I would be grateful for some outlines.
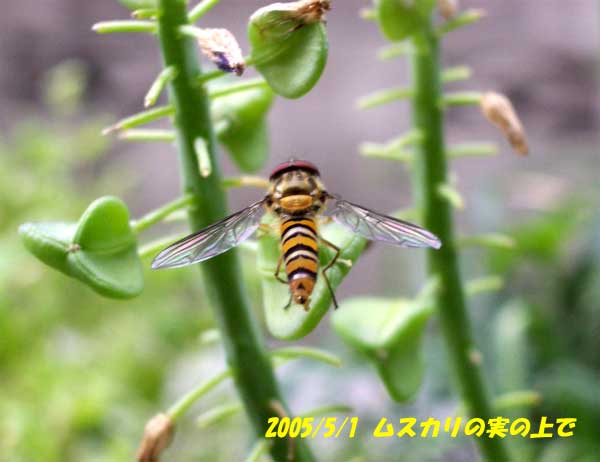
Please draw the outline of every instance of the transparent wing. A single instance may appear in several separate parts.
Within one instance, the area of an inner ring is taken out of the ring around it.
[[[152,269],[174,268],[188,265],[206,260],[222,253],[234,247],[252,235],[259,226],[260,220],[264,212],[263,201],[261,200],[244,209],[173,244],[162,251],[155,257],[152,263]]]
[[[332,208],[327,214],[340,224],[354,232],[370,240],[379,241],[404,247],[431,247],[439,250],[442,244],[438,237],[428,231],[413,224],[388,216],[379,213],[341,199],[337,199]]]

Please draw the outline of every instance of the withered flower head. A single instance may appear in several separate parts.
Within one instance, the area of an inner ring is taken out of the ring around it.
[[[174,425],[170,417],[165,414],[158,414],[150,419],[145,426],[144,432],[140,446],[137,453],[137,462],[159,462],[159,456],[170,444],[172,440],[174,431]]]
[[[293,2],[298,4],[296,12],[297,18],[305,24],[311,24],[320,22],[324,20],[326,12],[331,10],[331,4],[330,0],[301,0],[303,1]]]
[[[456,15],[458,8],[458,0],[438,0],[438,9],[440,13],[446,20],[450,19]]]
[[[483,115],[493,124],[498,127],[516,152],[522,155],[528,154],[529,150],[524,129],[518,116],[510,100],[504,95],[493,92],[485,92],[480,101],[480,105]]]
[[[331,9],[331,0],[301,0],[293,2],[284,2],[274,3],[258,9],[250,18],[251,21],[260,22],[259,18],[266,15],[267,16],[271,13],[280,13],[283,15],[282,20],[296,22],[297,24],[292,30],[298,29],[302,26],[317,23],[325,20],[325,13]]]
[[[233,72],[238,76],[242,75],[245,69],[245,63],[241,49],[233,34],[226,29],[201,29],[198,39],[198,43],[201,50],[218,68],[226,72]]]

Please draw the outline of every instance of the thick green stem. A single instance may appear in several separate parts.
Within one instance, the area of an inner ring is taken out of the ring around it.
[[[439,44],[437,36],[430,26],[426,26],[422,32],[414,39],[416,51],[412,56],[414,89],[413,104],[413,126],[423,134],[423,139],[414,163],[415,192],[418,206],[423,212],[425,226],[441,238],[443,245],[441,249],[428,251],[428,268],[431,276],[436,276],[441,284],[436,303],[443,333],[448,347],[451,365],[459,384],[462,397],[469,415],[486,419],[492,417],[492,407],[485,386],[480,361],[472,335],[459,268],[459,264],[455,241],[451,206],[438,192],[439,186],[447,183],[448,175],[444,144],[443,121],[443,111],[439,104],[442,95],[440,80]],[[485,459],[491,462],[504,462],[510,460],[503,441],[497,438],[477,438]]]
[[[174,123],[176,127],[183,188],[183,194],[192,194],[195,198],[195,206],[189,209],[189,219],[192,230],[198,230],[222,218],[227,214],[226,199],[221,184],[221,175],[215,152],[215,143],[209,110],[209,102],[205,89],[198,82],[201,75],[197,60],[194,41],[184,37],[180,32],[180,27],[188,23],[185,0],[160,0],[159,36],[165,66],[173,66],[177,72],[176,77],[169,83],[169,97],[175,109]],[[229,367],[257,437],[263,437],[267,428],[267,420],[274,414],[272,402],[282,403],[272,366],[253,318],[242,282],[236,251],[230,251],[201,264],[206,288],[224,344]],[[204,178],[200,176],[194,144],[198,138],[204,139],[212,164],[212,174]],[[275,461],[286,461],[288,453],[288,440],[277,439],[270,450]],[[302,462],[314,460],[306,445],[300,441],[294,441],[295,461]]]

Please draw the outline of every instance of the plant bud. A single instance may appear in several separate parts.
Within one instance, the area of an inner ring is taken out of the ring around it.
[[[160,454],[171,444],[174,431],[174,426],[170,417],[165,414],[158,414],[150,419],[145,426],[144,433],[140,446],[137,453],[137,462],[158,462]]]
[[[447,20],[451,19],[456,15],[458,8],[458,0],[438,0],[438,9],[441,15]]]
[[[529,150],[524,129],[519,118],[514,109],[513,105],[507,97],[501,94],[493,92],[485,92],[481,98],[480,105],[483,114],[489,121],[500,129],[511,145],[516,152],[522,155],[528,154]]]
[[[218,68],[226,72],[233,72],[238,76],[242,75],[245,69],[245,63],[241,49],[233,34],[226,29],[202,29],[198,36],[198,43],[201,50]]]

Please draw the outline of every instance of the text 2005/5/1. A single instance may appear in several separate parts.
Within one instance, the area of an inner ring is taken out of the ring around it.
[[[296,417],[291,419],[288,417],[270,417],[268,421],[269,426],[265,434],[265,438],[284,438],[288,437],[295,438],[314,438],[318,436],[325,438],[338,438],[346,428],[345,437],[354,438],[358,423],[358,417],[347,417],[343,418],[329,417],[323,417],[317,420],[313,417]]]
[[[372,434],[374,438],[407,437],[436,438],[442,433],[448,434],[452,439],[462,435],[487,438],[526,437],[533,439],[558,437],[560,438],[573,437],[578,418],[570,417],[561,417],[554,419],[542,415],[536,423],[524,417],[517,418],[512,420],[506,417],[499,416],[490,418],[487,421],[481,418],[462,419],[459,415],[441,420],[430,417],[426,420],[419,421],[414,417],[404,417],[399,419],[397,424],[388,421],[386,417],[381,418]],[[329,417],[323,417],[318,421],[313,417],[296,417],[292,419],[288,417],[270,417],[268,421],[269,427],[265,435],[266,438],[314,438],[319,435],[325,438],[336,438],[340,436],[354,438],[358,424],[358,417],[347,417],[343,418]]]

